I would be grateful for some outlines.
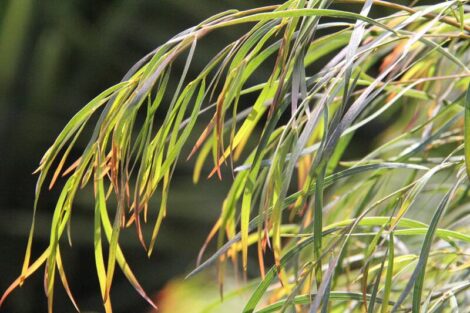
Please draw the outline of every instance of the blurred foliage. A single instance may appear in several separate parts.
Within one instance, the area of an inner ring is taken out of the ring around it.
[[[191,312],[212,313],[216,312],[237,313],[243,310],[244,304],[247,300],[250,292],[254,289],[254,283],[241,287],[244,284],[240,281],[237,282],[231,275],[226,279],[226,291],[222,300],[220,297],[220,291],[216,283],[213,283],[217,280],[206,273],[189,280],[181,279],[174,279],[167,284],[159,293],[155,301],[159,305],[158,310],[151,310],[152,313],[161,312]]]

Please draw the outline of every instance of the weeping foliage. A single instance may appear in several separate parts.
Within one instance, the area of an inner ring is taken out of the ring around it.
[[[144,249],[151,255],[166,212],[171,179],[179,159],[196,157],[194,181],[202,175],[222,177],[225,170],[234,173],[223,178],[234,180],[221,208],[220,215],[206,241],[192,275],[216,263],[222,287],[225,263],[232,262],[246,272],[252,258],[258,260],[259,275],[257,286],[246,304],[244,312],[274,312],[294,309],[300,312],[439,312],[444,308],[469,308],[470,234],[467,230],[470,140],[470,68],[470,7],[466,1],[447,1],[432,5],[405,6],[385,1],[359,0],[290,0],[283,4],[218,14],[172,38],[136,63],[119,83],[98,95],[71,119],[41,160],[36,193],[35,211],[41,190],[52,186],[61,175],[66,177],[53,214],[49,246],[36,261],[31,259],[34,228],[33,220],[22,273],[5,293],[1,301],[41,266],[46,268],[45,285],[51,313],[53,306],[54,287],[58,277],[76,307],[66,279],[60,251],[61,239],[72,216],[74,198],[84,185],[94,187],[94,248],[97,273],[105,312],[112,312],[110,294],[114,273],[118,267],[137,291],[154,306],[128,265],[119,243],[119,234],[124,227],[134,227]],[[195,78],[187,75],[194,55],[208,33],[244,24],[250,27],[246,33],[220,50]],[[77,161],[67,158],[85,127],[93,129],[88,144]],[[369,131],[365,156],[351,158],[357,131]],[[196,141],[189,140],[197,122],[204,114],[209,122]],[[214,240],[219,248],[215,254],[204,259],[204,249]],[[336,3],[356,4],[357,13],[337,9]],[[373,6],[388,14],[375,19],[368,16]],[[154,223],[152,234],[144,235],[141,225],[146,222]],[[172,63],[185,58],[183,71],[172,70]],[[266,81],[256,81],[262,68],[270,68]],[[153,194],[160,199],[160,207],[148,207]],[[157,210],[157,220],[147,221],[148,210]],[[171,74],[180,80],[175,88],[168,87]],[[193,146],[190,156],[180,154],[185,146]],[[267,268],[266,254],[273,255],[274,265]],[[382,130],[372,132],[371,123],[383,125]],[[210,163],[213,171],[203,173],[203,166]],[[95,126],[88,123],[97,114]]]

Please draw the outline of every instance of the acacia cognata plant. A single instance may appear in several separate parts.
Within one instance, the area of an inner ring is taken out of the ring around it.
[[[247,269],[248,247],[254,244],[259,264],[258,284],[246,304],[244,312],[267,312],[293,310],[308,312],[387,312],[410,311],[441,312],[443,308],[468,308],[470,304],[470,235],[466,226],[469,221],[470,94],[467,87],[470,81],[470,8],[466,1],[447,1],[432,5],[420,5],[417,0],[408,6],[377,0],[292,0],[280,4],[243,11],[231,10],[214,16],[176,36],[147,55],[130,69],[121,82],[103,92],[80,110],[68,123],[41,160],[36,193],[35,211],[41,190],[49,176],[51,189],[59,175],[67,175],[54,211],[48,248],[35,260],[31,260],[34,224],[31,229],[22,272],[3,295],[1,302],[32,273],[44,265],[48,310],[52,312],[56,274],[73,302],[61,259],[60,240],[72,216],[74,198],[81,187],[92,185],[94,192],[94,241],[96,269],[105,311],[111,312],[110,291],[115,270],[118,266],[132,285],[146,300],[152,303],[129,267],[118,240],[121,229],[134,224],[143,247],[151,254],[162,222],[166,214],[169,184],[184,145],[195,145],[189,157],[197,155],[194,180],[198,180],[203,165],[212,159],[213,169],[209,176],[221,176],[221,166],[232,169],[234,178],[217,220],[203,248],[211,241],[217,241],[218,252],[203,261],[203,250],[192,275],[216,262],[221,285],[225,262],[240,263],[243,270]],[[195,78],[187,74],[198,42],[202,42],[206,34],[244,24],[252,28],[220,50]],[[358,159],[347,160],[343,157],[358,130],[378,119],[384,126],[383,132],[369,135],[375,147]],[[94,114],[99,115],[88,144],[79,159],[68,162],[68,154]],[[150,242],[146,241],[140,225],[146,221],[149,200],[157,192],[160,204]],[[210,115],[210,120],[196,142],[187,142],[200,115]],[[358,13],[333,9],[338,2],[357,5]],[[375,5],[392,13],[373,19],[367,16]],[[251,86],[262,67],[269,67],[269,78]],[[179,58],[186,58],[183,72],[172,73],[172,64]],[[265,254],[274,254],[274,266],[265,268]],[[177,86],[169,88],[170,75],[180,77]],[[108,247],[107,256],[103,252],[103,238]],[[255,127],[262,130],[253,141]],[[164,99],[171,99],[163,110]],[[157,121],[156,114],[165,116]]]

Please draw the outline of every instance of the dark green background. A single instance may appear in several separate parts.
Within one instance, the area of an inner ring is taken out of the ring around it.
[[[128,69],[144,55],[179,32],[218,12],[232,8],[245,9],[253,2],[231,1],[154,1],[135,0],[105,1],[85,0],[67,1],[2,0],[0,4],[0,138],[0,291],[4,291],[20,272],[31,220],[34,191],[36,177],[31,174],[38,165],[42,155],[68,120],[88,101],[104,89],[118,82]],[[220,184],[213,180],[193,187],[191,162],[181,162],[172,185],[168,217],[165,221],[157,244],[156,253],[149,260],[135,237],[135,229],[129,229],[121,239],[129,260],[142,284],[151,295],[155,294],[169,278],[188,273],[193,266],[199,248],[218,214],[228,180]],[[72,289],[82,310],[102,311],[93,257],[93,205],[89,192],[83,191],[75,201],[72,228],[73,248],[69,248],[64,240],[62,247],[65,266]],[[43,288],[43,270],[41,269],[8,299],[0,312],[45,312],[47,308]],[[142,312],[148,307],[118,271],[112,291],[112,299],[116,312]],[[34,253],[35,257],[47,246],[50,221],[58,190],[50,192],[45,188],[39,205]],[[198,47],[199,53],[195,60],[195,68],[200,67],[205,54],[212,55],[220,42],[225,42],[227,34],[218,33],[212,36]],[[72,312],[73,308],[57,280],[55,302],[55,312]],[[86,142],[82,141],[72,154],[76,155]],[[182,66],[181,62],[176,64],[175,73]]]

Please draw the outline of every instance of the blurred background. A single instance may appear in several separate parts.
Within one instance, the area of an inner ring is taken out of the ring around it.
[[[118,82],[130,67],[147,53],[179,32],[216,13],[229,9],[244,9],[258,5],[269,5],[280,1],[199,0],[195,1],[181,0],[0,0],[0,281],[0,289],[2,293],[20,273],[31,220],[36,176],[32,175],[43,154],[66,123],[80,108],[101,91]],[[222,181],[203,179],[196,187],[192,183],[192,163],[182,161],[175,174],[170,193],[169,212],[157,241],[156,253],[149,259],[137,240],[134,229],[124,232],[120,239],[128,260],[141,283],[162,308],[161,312],[194,312],[219,298],[213,271],[183,282],[183,277],[194,267],[198,251],[219,213],[219,209],[231,180],[229,175]],[[86,190],[79,194],[75,203],[72,226],[73,249],[63,242],[62,249],[65,266],[71,288],[83,312],[102,312],[93,254],[93,199]],[[8,298],[1,312],[45,312],[47,308],[43,285],[42,268]],[[121,273],[117,270],[112,291],[112,299],[115,312],[150,312],[149,306],[131,287]],[[38,208],[34,252],[36,257],[48,246],[51,215],[60,186],[51,191],[44,189]],[[226,30],[211,35],[199,44],[193,69],[197,70],[224,44],[239,34]],[[74,312],[73,307],[58,282],[54,299],[56,312]],[[228,299],[227,305],[234,312],[239,312],[242,302]],[[72,153],[77,155],[87,142],[83,139]]]
[[[232,8],[243,9],[257,4],[251,1],[219,1],[199,0],[195,3],[184,0],[66,0],[0,0],[0,171],[0,288],[1,294],[20,273],[31,220],[36,176],[31,173],[36,169],[43,154],[70,118],[84,105],[101,91],[118,82],[131,66],[147,53],[179,32],[216,13]],[[134,227],[127,230],[121,240],[127,257],[142,285],[161,305],[163,312],[174,312],[170,304],[183,295],[197,309],[197,300],[203,304],[218,297],[218,288],[203,289],[213,279],[204,275],[194,281],[198,288],[191,293],[192,283],[181,284],[181,278],[194,267],[197,254],[218,214],[229,181],[202,180],[196,187],[192,183],[192,163],[182,161],[175,175],[171,191],[169,212],[157,241],[156,253],[149,259],[135,237]],[[72,228],[73,249],[64,242],[62,246],[66,273],[82,312],[102,312],[93,254],[93,205],[91,195],[84,190],[75,201]],[[45,312],[47,308],[43,285],[42,268],[9,297],[1,312]],[[49,193],[45,187],[38,208],[35,236],[34,257],[38,256],[48,244],[50,221],[60,185]],[[147,312],[150,308],[117,270],[112,293],[114,312]],[[58,282],[54,299],[56,312],[74,312],[73,307]],[[200,47],[199,60],[214,53],[218,46],[210,42],[226,42],[227,34],[218,33]],[[77,145],[75,154],[85,147],[85,140]],[[195,68],[204,66],[195,58]]]

